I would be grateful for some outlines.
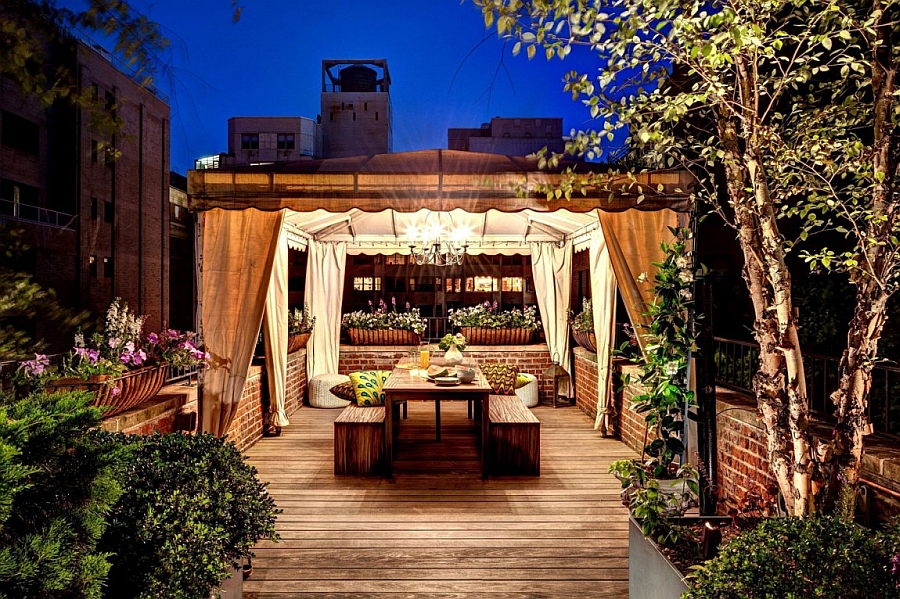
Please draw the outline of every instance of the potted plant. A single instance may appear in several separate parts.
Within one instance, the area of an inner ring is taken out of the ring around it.
[[[420,341],[426,327],[426,321],[421,317],[418,308],[412,308],[407,301],[405,312],[397,312],[396,299],[392,297],[390,309],[384,301],[380,300],[377,308],[369,301],[370,311],[353,311],[342,316],[342,327],[346,329],[352,343],[356,345],[417,345]]]
[[[497,303],[487,301],[482,304],[449,311],[449,321],[458,328],[471,345],[519,345],[529,343],[534,332],[540,328],[540,322],[537,317],[537,312],[535,306],[527,306],[523,309],[500,310]]]
[[[145,597],[208,597],[232,573],[239,577],[242,562],[252,557],[251,549],[259,539],[279,540],[274,526],[278,510],[265,485],[258,480],[257,472],[231,442],[208,434],[157,433],[147,436],[115,435],[119,443],[130,452],[128,474],[123,480],[124,492],[108,514],[109,525],[100,540],[99,549],[108,552],[111,565],[105,596],[118,598]]]
[[[288,313],[288,353],[293,353],[305,347],[308,341],[315,324],[315,318],[311,314],[308,306],[304,305],[302,310],[295,308]]]
[[[596,337],[594,332],[594,328],[592,302],[590,298],[582,298],[582,311],[575,316],[570,308],[569,313],[569,321],[575,341],[578,345],[587,349],[592,352],[596,353]]]
[[[446,365],[457,365],[461,363],[463,359],[462,351],[466,349],[467,343],[466,337],[461,333],[447,334],[438,342],[438,348],[445,351],[444,360]]]

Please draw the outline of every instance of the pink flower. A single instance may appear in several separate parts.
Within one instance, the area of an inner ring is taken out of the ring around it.
[[[112,396],[117,396],[121,393],[121,389],[117,386],[112,388],[111,393]]]
[[[114,349],[118,347],[121,343],[121,339],[117,338],[109,338],[108,343],[109,347]]]
[[[76,349],[75,347],[75,352],[79,357],[83,358],[88,354],[88,350],[86,348],[82,347],[77,347]]]
[[[128,352],[134,352],[135,348],[135,347],[133,342],[129,341],[130,342],[127,342],[125,347]]]
[[[89,349],[87,353],[88,353],[89,363],[93,364],[97,362],[99,358],[99,352],[95,349]]]
[[[147,341],[151,344],[158,344],[159,340],[158,334],[154,333],[149,333],[147,337]]]

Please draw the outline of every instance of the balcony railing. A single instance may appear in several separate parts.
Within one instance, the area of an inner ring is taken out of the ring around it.
[[[63,229],[71,230],[75,230],[75,217],[73,215],[23,203],[0,199],[0,216],[8,216],[18,220],[38,223],[45,225]]]
[[[900,368],[884,364],[873,366],[871,387],[866,415],[877,432],[900,437],[900,372]],[[716,381],[719,385],[752,394],[752,380],[759,363],[759,346],[755,343],[715,337],[714,353],[717,370]],[[829,418],[833,417],[834,407],[830,397],[838,387],[839,358],[804,352],[803,357],[809,407],[812,413]]]

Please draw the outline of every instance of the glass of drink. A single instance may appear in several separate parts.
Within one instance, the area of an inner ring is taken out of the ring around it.
[[[422,343],[419,347],[419,360],[418,364],[420,369],[427,369],[429,365],[430,361],[430,346],[426,343]]]

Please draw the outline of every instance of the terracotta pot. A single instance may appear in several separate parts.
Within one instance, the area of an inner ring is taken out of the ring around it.
[[[573,337],[578,345],[585,348],[594,353],[597,353],[596,344],[596,337],[594,333],[590,332],[577,332],[573,331]]]
[[[287,353],[292,353],[298,351],[306,346],[311,335],[311,333],[300,333],[302,334],[290,335],[288,338],[288,346]]]
[[[421,340],[421,335],[412,331],[399,329],[384,329],[376,330],[351,328],[347,330],[353,345],[401,345],[408,346],[413,345],[417,346]]]
[[[141,404],[157,394],[168,376],[168,366],[152,365],[128,371],[117,377],[106,375],[95,375],[86,380],[79,377],[66,377],[49,382],[46,386],[48,391],[90,391],[96,394],[93,404],[97,406],[109,406],[113,408],[103,413],[104,418],[117,414]]]
[[[529,343],[533,335],[533,331],[521,328],[495,328],[473,327],[460,327],[460,331],[466,338],[468,345],[523,345]]]

